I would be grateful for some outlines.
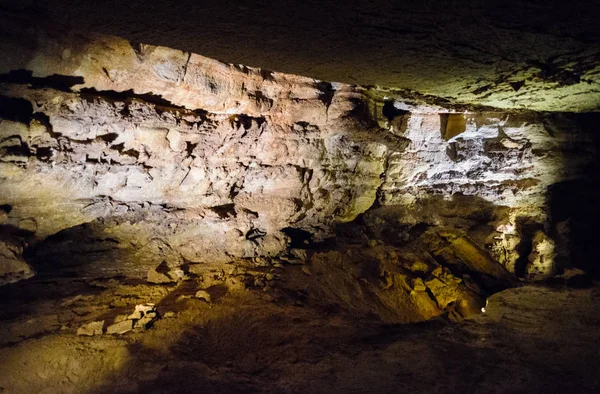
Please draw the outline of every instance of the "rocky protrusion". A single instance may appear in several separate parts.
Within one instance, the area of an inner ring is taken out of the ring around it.
[[[135,329],[146,329],[159,317],[154,304],[150,303],[136,305],[134,312],[130,315],[126,316],[117,316],[112,324],[108,326],[104,330],[105,321],[95,321],[81,326],[77,331],[77,335],[88,336],[102,335],[103,333],[110,334],[121,335]]]
[[[150,268],[147,275],[147,280],[149,283],[158,284],[174,283],[184,278],[184,271],[178,268],[173,268],[169,267],[167,263],[163,261],[157,268]]]
[[[16,239],[9,236],[0,234],[0,286],[26,279],[33,277],[35,274],[34,270],[26,263],[22,256],[23,248],[20,243]]]
[[[126,319],[126,320],[121,321],[113,324],[107,327],[106,333],[109,334],[123,334],[133,329],[134,324],[133,320]]]
[[[556,254],[554,241],[547,236],[544,232],[540,231],[535,233],[532,242],[532,250],[528,257],[528,262],[526,268],[526,274],[529,279],[536,280],[544,280],[549,278],[556,274],[556,267],[555,260]]]
[[[148,327],[152,322],[158,318],[158,315],[154,304],[150,303],[136,305],[134,313],[130,315],[127,319],[132,320],[134,328],[140,328],[144,329]]]
[[[203,300],[207,302],[207,303],[211,303],[211,296],[207,291],[203,290],[198,290],[195,294],[195,298]]]

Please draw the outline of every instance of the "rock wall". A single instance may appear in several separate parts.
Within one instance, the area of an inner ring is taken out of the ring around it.
[[[588,202],[597,192],[598,115],[594,114],[577,115],[573,114],[472,112],[460,114],[400,113],[388,123],[390,131],[411,141],[403,152],[391,152],[388,161],[386,175],[379,194],[380,213],[374,216],[393,215],[396,222],[409,228],[416,225],[447,226],[462,228],[510,271],[521,277],[547,278],[578,260],[587,269],[593,269],[592,256],[573,258],[572,253],[577,249],[568,233],[571,226],[578,233],[585,232],[598,216],[598,209]],[[532,254],[541,237],[554,248],[554,242],[560,243],[543,264]],[[570,191],[558,186],[566,183],[572,185]],[[589,235],[584,243],[589,244]]]
[[[63,243],[60,264],[69,264],[63,256],[78,251],[99,252],[106,247],[132,251],[128,260],[106,259],[86,272],[142,276],[165,260],[170,267],[193,263],[215,264],[241,259],[281,256],[293,242],[316,242],[334,236],[336,225],[352,221],[365,212],[386,224],[391,220],[408,231],[416,225],[464,227],[466,232],[512,272],[517,272],[523,220],[540,231],[552,232],[548,224],[547,191],[552,184],[584,175],[595,148],[592,137],[581,131],[580,119],[527,113],[459,112],[412,102],[408,112],[405,103],[373,102],[365,88],[223,63],[196,55],[166,48],[133,43],[118,38],[20,28],[8,22],[11,39],[1,43],[0,86],[0,205],[6,207],[2,225],[6,232],[18,233],[32,246],[50,237]],[[465,205],[451,206],[458,196],[471,196]],[[483,227],[473,232],[473,223]]]
[[[94,239],[109,240],[121,247],[150,248],[155,260],[166,259],[173,262],[220,262],[238,258],[279,255],[287,246],[289,227],[309,232],[317,239],[330,235],[333,223],[351,221],[374,203],[388,148],[403,145],[403,138],[393,136],[353,112],[361,110],[361,90],[345,85],[333,85],[312,79],[223,64],[200,56],[169,49],[138,45],[110,37],[89,38],[57,36],[39,32],[11,44],[24,46],[4,51],[11,69],[2,75],[2,165],[1,202],[12,210],[4,223],[32,233],[39,239],[90,222],[94,227]],[[37,48],[22,64],[29,43]],[[140,265],[143,273],[153,261]]]

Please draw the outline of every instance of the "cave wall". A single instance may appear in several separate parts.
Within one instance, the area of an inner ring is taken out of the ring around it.
[[[10,38],[0,45],[1,120],[0,125],[0,198],[3,230],[17,239],[10,245],[38,245],[50,236],[62,241],[63,253],[100,252],[107,246],[132,252],[127,261],[109,259],[85,269],[88,273],[142,276],[165,260],[171,267],[189,263],[221,263],[238,259],[281,255],[298,234],[314,242],[334,236],[336,224],[350,222],[367,210],[409,228],[421,223],[436,226],[464,224],[465,232],[514,273],[520,255],[514,251],[521,240],[523,221],[545,234],[553,234],[546,205],[548,186],[585,175],[595,148],[590,135],[582,131],[577,116],[559,116],[520,112],[460,111],[411,102],[410,109],[387,114],[365,88],[218,62],[196,54],[130,42],[113,37],[10,27]],[[22,262],[22,277],[31,276],[16,248],[17,252],[3,259]],[[401,99],[392,105],[405,108]],[[457,195],[469,198],[457,202]],[[62,257],[58,264],[70,264]]]
[[[598,209],[590,202],[597,191],[598,116],[593,114],[493,112],[483,111],[460,114],[402,113],[389,122],[391,132],[409,139],[410,143],[403,152],[392,152],[388,159],[386,175],[379,194],[380,213],[373,216],[393,216],[395,224],[408,228],[419,225],[459,227],[464,230],[512,273],[525,278],[547,278],[573,264],[591,271],[595,270],[591,251],[590,228],[598,216]],[[536,244],[547,250],[542,258],[535,252]],[[577,252],[583,247],[587,253]]]

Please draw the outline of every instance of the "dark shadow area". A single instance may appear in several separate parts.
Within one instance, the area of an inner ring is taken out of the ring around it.
[[[144,250],[145,255],[140,255],[140,251],[133,246],[106,235],[103,231],[105,225],[114,218],[104,218],[68,228],[50,236],[40,242],[34,243],[29,247],[25,249],[23,255],[27,262],[37,271],[37,279],[81,278],[102,278],[119,276],[123,275],[132,278],[145,278],[149,269],[158,266],[161,260],[159,256],[152,256],[149,251]]]
[[[517,233],[520,234],[520,241],[516,248],[519,256],[515,264],[515,276],[518,278],[524,278],[526,274],[526,270],[528,262],[528,258],[533,249],[533,238],[536,231],[544,230],[544,223],[537,223],[526,217],[517,219],[516,228]]]
[[[216,206],[210,207],[209,209],[216,213],[221,219],[235,218],[237,215],[235,208],[235,204],[231,203],[233,204],[227,204]]]
[[[141,94],[136,93],[131,89],[125,91],[103,90],[98,90],[94,88],[83,88],[78,91],[83,99],[93,101],[95,97],[102,97],[102,98],[115,101],[128,102],[132,100],[138,100],[156,105],[156,111],[179,111],[192,114],[206,119],[208,112],[204,110],[200,109],[189,110],[182,106],[175,104],[159,95],[150,92]],[[128,109],[124,109],[123,115],[127,115]]]
[[[48,88],[66,92],[71,92],[73,86],[83,84],[85,83],[84,78],[79,76],[60,75],[55,74],[45,77],[33,77],[33,72],[29,70],[20,69],[18,70],[13,70],[8,73],[0,75],[0,83],[25,84],[29,85],[33,89],[39,89]]]
[[[153,93],[137,94],[132,89],[124,91],[104,90],[97,90],[94,88],[84,88],[80,90],[81,97],[91,99],[97,96],[114,100],[125,101],[136,99],[164,107],[169,107],[177,109],[184,109],[184,107],[176,105],[165,99],[160,95],[153,94]]]
[[[555,239],[558,244],[560,253],[558,262],[563,268],[571,264],[591,274],[596,278],[600,278],[600,264],[598,260],[598,235],[597,227],[600,220],[600,207],[599,203],[600,189],[600,180],[597,173],[586,179],[561,182],[553,185],[549,190],[548,196],[550,201],[549,205],[551,216],[551,224]]]
[[[552,132],[560,136],[565,137],[572,142],[566,146],[563,155],[563,172],[567,180],[555,184],[548,188],[547,198],[550,232],[556,243],[558,252],[557,263],[560,270],[571,265],[584,270],[596,278],[600,278],[600,263],[598,259],[598,243],[597,228],[600,221],[600,114],[596,113],[588,114],[568,114],[556,115],[551,118],[558,125]],[[584,175],[574,178],[568,174],[578,171]],[[573,135],[578,132],[583,135]]]
[[[494,306],[500,310],[490,317],[458,324],[449,324],[442,319],[406,325],[382,324],[344,314],[330,318],[305,308],[283,307],[265,304],[251,306],[242,302],[234,311],[227,308],[212,312],[207,320],[198,318],[168,338],[168,348],[158,351],[154,347],[135,343],[128,346],[132,359],[120,372],[116,381],[138,383],[132,388],[115,392],[194,393],[200,388],[217,393],[241,392],[290,393],[322,392],[326,393],[371,392],[376,393],[421,391],[461,393],[468,392],[562,392],[573,390],[590,394],[598,389],[596,355],[588,346],[578,354],[557,339],[567,334],[574,327],[592,328],[594,324],[582,325],[583,319],[573,323],[573,316],[560,312],[565,305],[548,299],[555,290],[528,290],[519,301],[508,299],[499,301]],[[530,308],[538,302],[549,303],[550,313],[558,313],[540,334],[538,325],[548,320],[547,312],[536,308],[524,311],[518,307]],[[114,386],[106,385],[90,392],[98,393],[114,390]],[[574,335],[569,339],[578,345],[585,344],[585,338]],[[160,321],[153,330],[169,330]],[[147,378],[142,371],[149,369],[157,371]],[[146,336],[156,335],[149,331]]]
[[[310,246],[313,242],[313,236],[311,232],[302,229],[296,228],[288,227],[281,230],[282,232],[290,238],[290,248],[306,248]]]
[[[386,100],[382,108],[382,115],[390,122],[391,122],[396,118],[400,116],[404,116],[410,113],[410,112],[402,109],[396,108],[395,104],[394,106],[394,101],[390,100]]]
[[[0,118],[12,121],[28,124],[33,117],[34,112],[32,104],[27,100],[19,98],[12,98],[0,95]]]
[[[480,244],[484,243],[487,236],[494,231],[493,223],[505,217],[508,212],[507,207],[496,205],[478,196],[455,194],[450,200],[434,195],[420,201],[413,206],[393,205],[388,205],[368,211],[351,223],[338,225],[338,235],[355,234],[358,229],[365,231],[368,237],[381,240],[390,245],[403,246],[413,243],[425,232],[430,228],[443,227],[453,228],[467,234]],[[412,217],[420,220],[404,220]]]
[[[319,100],[321,100],[326,107],[329,108],[333,100],[333,98],[335,94],[335,89],[334,89],[332,84],[328,82],[318,82],[315,84],[316,88],[320,91],[319,96]]]

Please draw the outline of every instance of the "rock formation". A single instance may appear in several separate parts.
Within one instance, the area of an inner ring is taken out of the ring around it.
[[[283,72],[309,76],[323,80],[389,88],[385,95],[402,99],[411,94],[430,95],[441,103],[480,104],[506,110],[523,109],[538,111],[588,112],[600,110],[600,49],[597,16],[600,12],[599,3],[589,0],[549,1],[525,0],[512,1],[494,0],[464,3],[451,0],[408,2],[373,0],[352,2],[312,0],[251,4],[241,1],[202,0],[155,1],[149,6],[145,0],[105,0],[101,6],[92,1],[70,0],[21,0],[17,2],[4,0],[6,9],[23,9],[30,14],[39,15],[38,21],[60,20],[78,29],[116,35],[133,41],[181,49],[230,63],[250,65]]]
[[[597,91],[582,86],[598,80],[597,54],[572,37],[559,40],[562,45],[573,44],[573,51],[548,64],[530,61],[505,68],[489,50],[463,71],[433,69],[407,68],[398,80],[414,82],[420,91],[332,82],[217,61],[198,54],[49,25],[27,23],[27,18],[0,13],[0,228],[0,392],[187,392],[201,390],[214,392],[393,392],[399,387],[436,392],[573,391],[562,377],[573,376],[582,392],[598,392],[598,353],[589,343],[598,343],[596,235],[599,212],[598,113],[579,113],[596,108]],[[383,64],[377,80],[390,81],[390,65]],[[360,16],[380,24],[380,11]],[[461,46],[455,56],[473,52]],[[369,81],[369,72],[361,71],[361,81]]]
[[[177,282],[190,273],[245,259],[282,259],[291,247],[306,247],[354,231],[365,242],[383,242],[389,248],[411,248],[411,243],[422,248],[404,270],[433,255],[435,262],[420,274],[412,274],[408,293],[427,288],[442,311],[450,303],[439,299],[431,279],[423,285],[419,277],[430,275],[453,287],[441,277],[454,274],[457,284],[476,274],[510,285],[510,273],[519,277],[558,273],[548,235],[560,234],[547,204],[551,186],[583,176],[595,152],[594,138],[586,131],[590,120],[584,116],[494,110],[478,107],[443,107],[415,97],[382,99],[384,91],[222,63],[195,54],[98,35],[65,34],[56,30],[24,29],[14,20],[2,25],[14,37],[2,43],[0,150],[0,204],[5,207],[4,226],[18,231],[43,271],[68,267],[83,276],[127,275],[161,283]],[[33,275],[16,248],[2,263],[4,282]],[[498,288],[481,276],[472,286],[480,298]],[[333,252],[326,259],[341,259]]]

